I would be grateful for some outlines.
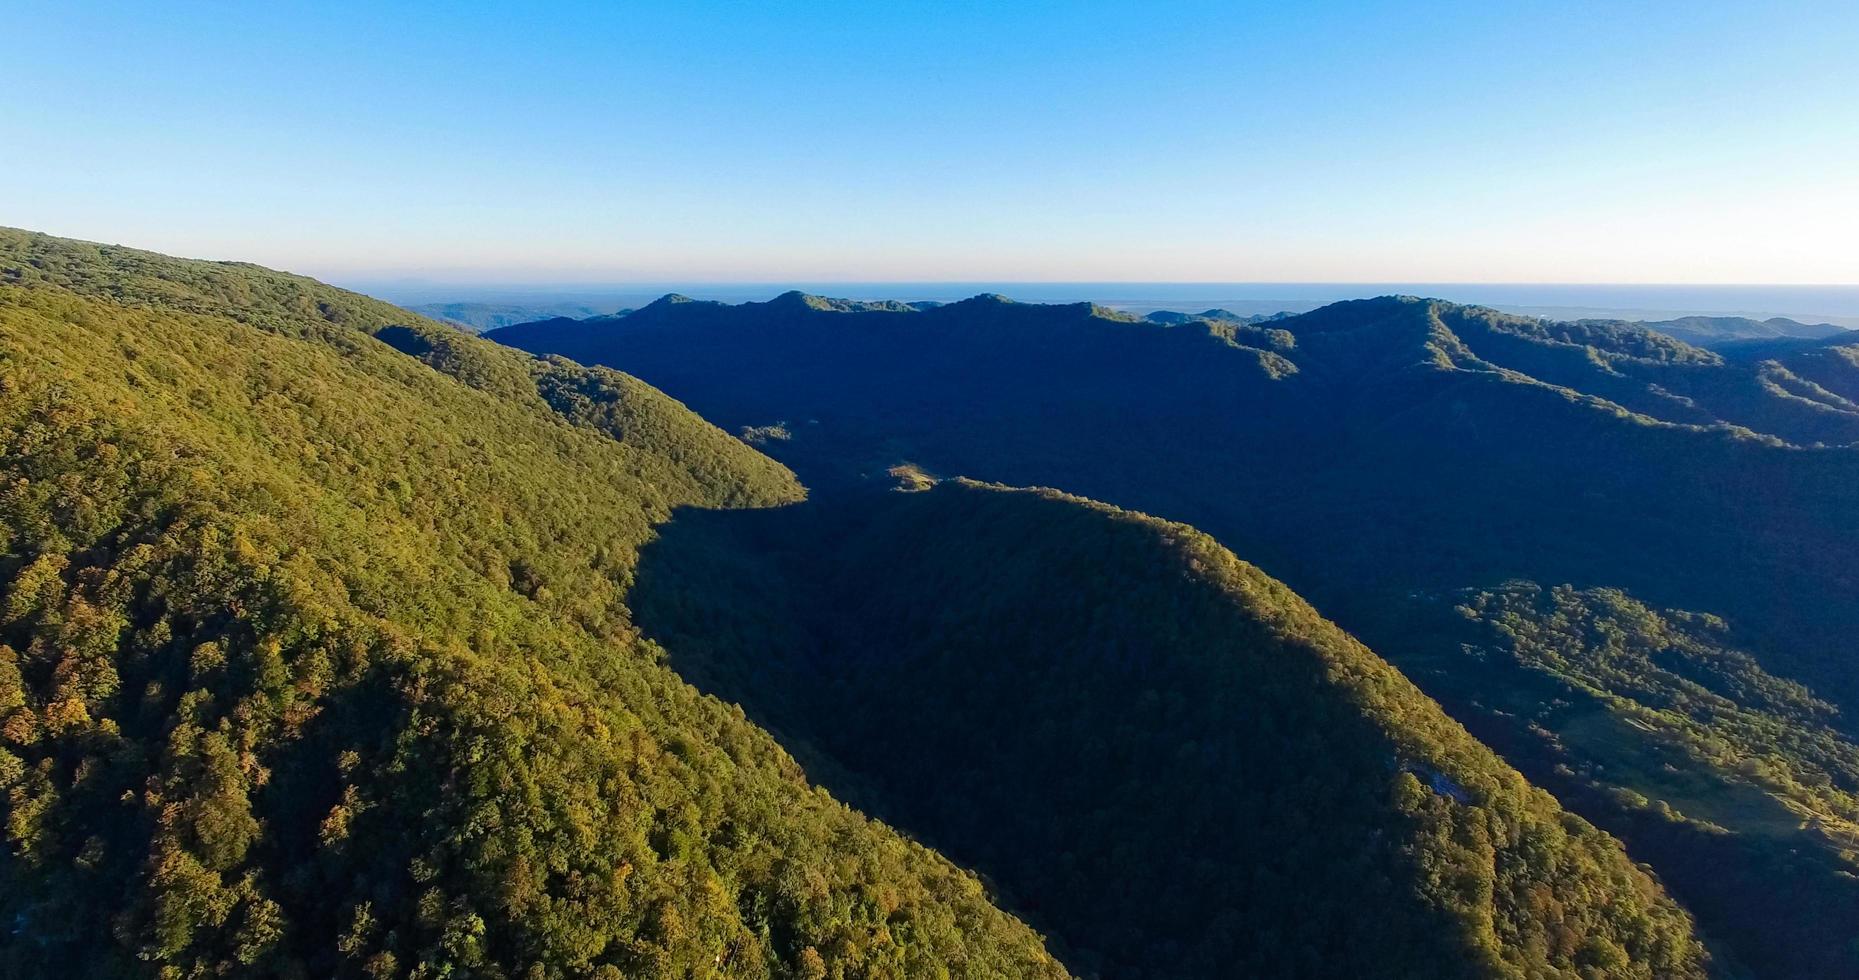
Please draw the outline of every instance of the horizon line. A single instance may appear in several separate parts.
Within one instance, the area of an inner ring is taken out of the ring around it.
[[[973,285],[1100,286],[1275,286],[1365,286],[1388,285],[1629,287],[1638,288],[1794,288],[1859,289],[1859,282],[1654,281],[1582,280],[1324,279],[1276,280],[1166,279],[1023,279],[1001,278],[914,279],[823,279],[804,277],[765,279],[696,279],[662,278],[630,280],[463,280],[408,277],[378,278],[363,275],[321,273],[331,278],[382,285],[457,286],[478,289],[511,288],[569,288],[640,289],[673,286],[709,287],[854,286],[934,286],[947,287]]]

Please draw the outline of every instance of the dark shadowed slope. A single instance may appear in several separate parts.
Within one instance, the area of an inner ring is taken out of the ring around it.
[[[633,604],[642,627],[672,650],[672,663],[703,687],[744,705],[863,805],[977,867],[1000,886],[1005,901],[1050,933],[1069,964],[1107,977],[1354,976],[1685,976],[1703,968],[1685,916],[1606,837],[1525,783],[1401,676],[1279,584],[1194,530],[1058,494],[946,482],[920,493],[865,492],[767,512],[686,513],[644,552]]]

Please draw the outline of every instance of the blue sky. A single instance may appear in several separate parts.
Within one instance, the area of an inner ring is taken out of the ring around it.
[[[325,276],[512,282],[970,280],[1761,282],[1859,283],[1859,3],[1131,3],[233,4],[28,2],[7,13],[7,99],[0,101],[0,223],[211,258],[240,258]]]

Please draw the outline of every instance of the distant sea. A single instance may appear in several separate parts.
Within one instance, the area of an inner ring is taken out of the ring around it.
[[[791,289],[827,296],[861,300],[952,301],[983,293],[997,293],[1024,302],[1063,303],[1086,301],[1138,313],[1162,309],[1196,312],[1219,307],[1241,314],[1307,311],[1337,300],[1394,294],[1414,295],[1488,306],[1509,312],[1560,319],[1595,318],[1658,320],[1691,315],[1747,316],[1760,319],[1775,316],[1859,328],[1859,285],[1806,286],[1428,283],[891,282],[587,284],[561,285],[512,284],[456,285],[403,281],[351,282],[341,284],[402,305],[444,302],[481,302],[520,306],[571,303],[612,310],[637,307],[669,292],[728,302],[762,301]]]

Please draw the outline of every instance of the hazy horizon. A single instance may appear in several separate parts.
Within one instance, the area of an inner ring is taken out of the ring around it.
[[[997,293],[1019,301],[1047,303],[1091,302],[1128,311],[1228,309],[1241,315],[1302,312],[1340,300],[1392,294],[1418,295],[1492,307],[1508,312],[1562,319],[1589,318],[1659,320],[1688,316],[1788,317],[1805,323],[1826,322],[1859,330],[1859,286],[1719,285],[1581,283],[1373,283],[1029,282],[995,281],[925,282],[586,283],[582,284],[520,283],[473,285],[437,283],[352,280],[337,284],[408,307],[444,303],[480,303],[519,306],[578,303],[606,312],[636,307],[670,293],[731,303],[763,301],[790,290],[853,300],[953,301],[984,293]]]
[[[1859,5],[1821,1],[1756,6],[1653,2],[1572,17],[1563,6],[1460,2],[1429,5],[1316,4],[1248,9],[1199,1],[1145,5],[559,4],[520,12],[474,4],[436,8],[27,5],[9,19],[11,65],[22,94],[0,104],[0,223],[184,255],[245,260],[338,281],[412,276],[566,282],[1070,281],[1859,283],[1859,169]]]

